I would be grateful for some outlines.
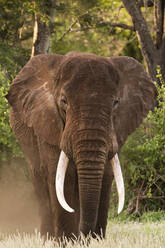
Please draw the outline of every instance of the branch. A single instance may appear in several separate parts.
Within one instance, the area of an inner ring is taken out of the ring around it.
[[[104,21],[106,22],[102,22],[97,25],[99,26],[108,25],[112,27],[117,27],[130,30],[132,31],[136,31],[135,30],[134,26],[132,26],[122,23],[118,23],[112,22],[106,21],[108,22]]]
[[[78,19],[76,19],[70,26],[63,34],[57,41],[58,42],[62,40],[72,29],[74,25],[78,22]]]
[[[82,27],[73,29],[71,29],[70,32],[78,32],[90,30],[96,28],[92,26],[88,27],[90,26],[86,27]]]
[[[143,195],[145,196],[142,195],[138,197],[141,199],[165,199],[165,196],[151,196]]]
[[[138,194],[136,200],[136,208],[135,212],[138,213],[139,213],[139,202],[140,194],[141,192],[145,181],[143,179],[143,181],[138,191]]]
[[[165,182],[165,178],[157,173],[157,175],[159,178],[160,179],[164,182]]]
[[[79,18],[83,17],[84,15],[88,14],[88,10],[87,12],[79,16],[78,17],[69,27],[57,41],[58,42],[62,40],[69,32],[73,31],[73,29],[72,28],[76,25],[79,20]]]
[[[123,23],[118,23],[106,21],[102,22],[101,22],[95,25],[95,26],[79,28],[75,29],[72,29],[69,31],[73,32],[77,32],[86,31],[91,29],[100,28],[104,26],[109,25],[111,27],[117,27],[130,30],[133,31],[135,31],[134,27]]]

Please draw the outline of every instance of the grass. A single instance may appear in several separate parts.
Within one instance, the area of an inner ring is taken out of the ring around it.
[[[165,237],[164,233],[165,229],[165,222],[154,223],[150,222],[146,223],[135,223],[137,222],[119,223],[109,222],[108,226],[107,231],[106,239],[102,241],[99,241],[92,239],[89,247],[92,248],[149,248],[165,248]],[[56,242],[52,240],[48,240],[44,243],[43,239],[37,231],[33,234],[28,234],[24,233],[22,234],[18,233],[10,235],[6,234],[0,234],[0,248],[55,248],[60,246]],[[82,247],[79,243],[72,244],[71,242],[67,244],[67,248],[71,248],[72,247],[77,248],[88,247],[84,244]]]

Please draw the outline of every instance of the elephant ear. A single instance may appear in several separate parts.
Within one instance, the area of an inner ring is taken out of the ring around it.
[[[153,109],[156,104],[156,100],[157,92],[156,88],[151,80],[140,63],[131,57],[122,56],[120,57],[113,57],[108,59],[114,66],[118,71],[120,79],[119,88],[119,101],[118,105],[114,110],[113,115],[113,119],[114,127],[116,132],[119,149],[125,142],[127,138],[142,122],[145,117],[146,117],[149,110]]]
[[[8,94],[6,97],[13,109],[17,114],[22,122],[28,126],[34,129],[34,133],[42,138],[47,142],[51,144],[57,144],[59,141],[63,126],[62,121],[59,116],[58,109],[56,105],[55,100],[51,92],[51,87],[52,89],[55,82],[56,75],[59,65],[63,58],[63,56],[59,55],[39,55],[32,58],[24,67],[16,77],[12,83],[9,90]]]

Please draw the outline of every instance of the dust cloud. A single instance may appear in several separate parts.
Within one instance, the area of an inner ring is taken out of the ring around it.
[[[0,166],[0,232],[10,233],[14,233],[18,231],[22,233],[23,232],[27,232],[32,233],[35,229],[39,229],[40,224],[40,220],[38,210],[37,202],[32,184],[30,180],[24,165],[22,166],[14,164],[10,165],[6,165]]]

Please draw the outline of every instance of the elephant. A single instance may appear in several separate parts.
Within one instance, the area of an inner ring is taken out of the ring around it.
[[[19,142],[27,160],[30,175],[38,201],[41,224],[40,230],[42,235],[48,234],[58,240],[64,236],[68,239],[79,236],[81,232],[85,237],[89,235],[105,237],[112,181],[115,178],[119,195],[119,204],[118,213],[122,210],[124,203],[124,185],[118,155],[128,136],[139,126],[147,115],[149,111],[153,109],[156,103],[157,91],[152,81],[140,63],[132,57],[125,56],[103,57],[92,54],[72,51],[64,55],[52,54],[40,54],[30,59],[13,81],[6,97],[11,106],[10,117],[11,126]]]

